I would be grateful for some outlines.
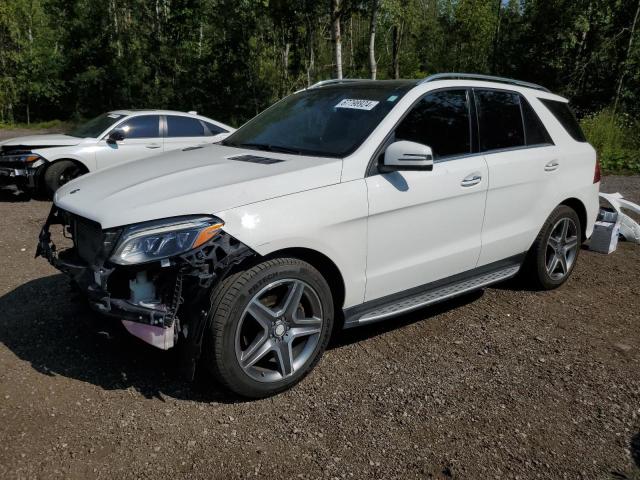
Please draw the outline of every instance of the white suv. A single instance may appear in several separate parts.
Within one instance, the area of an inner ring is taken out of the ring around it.
[[[594,149],[586,142],[565,100],[538,86],[507,79],[443,73],[421,81],[327,81],[290,95],[248,122],[220,144],[165,155],[82,177],[61,188],[41,234],[37,253],[74,278],[96,310],[121,320],[129,332],[160,348],[180,347],[191,375],[198,359],[226,386],[242,396],[261,397],[290,388],[316,365],[334,329],[349,328],[385,319],[513,277],[522,269],[539,288],[552,289],[566,281],[575,265],[581,243],[590,236],[598,210],[599,169]],[[61,224],[73,238],[74,247],[58,252],[51,243],[50,225]]]
[[[192,112],[187,113],[163,110],[118,110],[103,114],[77,127],[68,134],[50,134],[19,137],[0,142],[0,183],[13,184],[33,190],[44,190],[51,194],[64,184],[80,175],[128,161],[141,159],[167,151],[184,148],[203,143],[212,143],[222,139],[236,129]]]

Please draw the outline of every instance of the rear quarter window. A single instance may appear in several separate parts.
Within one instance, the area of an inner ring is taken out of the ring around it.
[[[573,139],[579,142],[587,142],[586,138],[575,116],[569,107],[567,103],[557,101],[548,99],[539,99],[549,110],[561,124]]]

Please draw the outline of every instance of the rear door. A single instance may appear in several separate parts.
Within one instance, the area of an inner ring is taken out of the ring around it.
[[[471,113],[471,91],[457,88],[427,93],[408,113],[395,129],[387,143],[400,140],[407,140],[431,146],[434,156],[434,167],[432,171],[401,171],[389,173],[377,173],[366,178],[369,204],[366,301],[382,297],[423,285],[473,269],[478,261],[481,247],[481,233],[487,187],[487,169],[485,160],[474,145],[474,123]]]
[[[96,152],[96,164],[98,169],[106,168],[117,164],[148,157],[162,153],[163,149],[163,140],[160,134],[160,115],[141,115],[127,119],[122,123],[116,126],[113,130],[118,130],[124,134],[124,140],[113,143],[107,142],[108,134],[104,139],[100,140]]]
[[[529,249],[541,226],[540,218],[546,218],[549,212],[543,212],[547,207],[544,199],[547,194],[551,179],[556,173],[558,163],[557,150],[543,124],[527,100],[517,92],[495,89],[474,89],[479,127],[480,150],[484,153],[489,171],[489,185],[482,236],[482,250],[478,266],[488,264],[524,253]]]
[[[210,143],[217,141],[221,129],[214,125],[194,117],[174,115],[165,115],[165,127],[164,150],[167,151],[186,148],[187,147]]]

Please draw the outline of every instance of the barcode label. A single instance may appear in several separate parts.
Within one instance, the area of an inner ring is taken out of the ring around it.
[[[370,111],[380,102],[378,101],[369,100],[363,99],[344,99],[336,105],[335,108],[342,108],[364,110]]]

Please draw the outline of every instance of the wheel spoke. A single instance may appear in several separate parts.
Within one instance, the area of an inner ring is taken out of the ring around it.
[[[281,315],[284,315],[287,319],[291,321],[295,321],[296,317],[296,313],[302,297],[305,287],[303,283],[297,281],[293,281],[287,293],[283,306]]]
[[[311,317],[307,318],[295,318],[291,323],[292,326],[307,327],[316,327],[320,328],[322,323],[322,319],[318,317]]]
[[[567,237],[569,226],[569,222],[566,218],[562,220],[561,229],[560,241],[565,241]]]
[[[570,237],[566,239],[565,248],[566,251],[569,251],[573,249],[577,246],[578,242],[577,237],[573,236],[575,237]]]
[[[561,243],[558,239],[551,237],[550,237],[548,241],[548,245],[555,251],[557,251],[559,248],[561,244]]]
[[[318,321],[317,325],[313,325],[296,327],[290,329],[288,333],[292,340],[298,338],[308,336],[315,334],[320,333],[321,329],[321,325]]]
[[[264,305],[258,299],[254,299],[249,306],[248,311],[253,318],[267,331],[271,328],[271,326],[277,317],[275,313],[270,309]]]
[[[562,275],[565,275],[568,271],[568,262],[566,256],[566,252],[563,253],[558,255],[558,259],[561,266],[562,271]]]
[[[549,263],[547,268],[550,275],[554,275],[553,274],[557,267],[559,259],[558,258],[558,254],[554,253]]]
[[[277,355],[278,361],[280,368],[280,372],[283,377],[290,376],[293,372],[293,358],[292,347],[290,342],[280,341],[282,342],[278,342],[275,350]]]
[[[261,359],[268,353],[274,349],[274,342],[265,335],[252,343],[246,351],[242,353],[240,360],[241,364],[245,368],[252,366]],[[248,353],[250,349],[252,351]]]

